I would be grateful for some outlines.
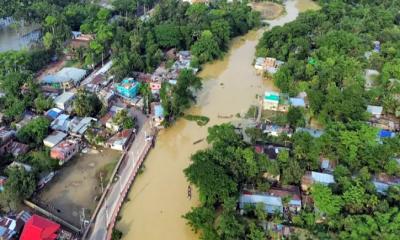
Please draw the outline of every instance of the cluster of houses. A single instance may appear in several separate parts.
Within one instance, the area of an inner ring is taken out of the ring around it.
[[[195,73],[199,70],[191,66],[192,57],[189,51],[178,51],[172,49],[165,53],[165,58],[172,62],[172,66],[168,67],[163,62],[152,74],[140,73],[133,73],[133,77],[128,77],[119,82],[115,82],[114,77],[107,74],[113,65],[111,60],[92,73],[93,65],[88,70],[66,65],[63,59],[50,64],[48,68],[39,73],[37,80],[40,85],[43,95],[53,100],[54,107],[42,114],[51,121],[50,127],[51,132],[43,141],[44,146],[50,148],[50,157],[58,161],[60,166],[74,158],[86,146],[86,142],[121,151],[126,150],[135,135],[135,129],[122,129],[121,123],[116,123],[114,119],[118,112],[126,110],[128,117],[134,118],[133,108],[142,109],[144,105],[144,100],[140,93],[141,85],[147,83],[153,96],[151,104],[151,119],[154,127],[161,127],[164,120],[164,110],[161,104],[159,96],[162,84],[167,83],[174,86],[181,70],[188,69]],[[40,115],[27,110],[21,120],[15,124],[15,128],[0,127],[0,157],[9,155],[16,157],[28,153],[30,149],[29,145],[19,142],[16,137],[16,132],[31,121]],[[79,117],[74,114],[74,101],[78,95],[78,89],[83,89],[96,94],[107,110],[99,119],[91,117]],[[67,59],[76,59],[81,52],[82,48],[87,48],[95,37],[94,35],[86,35],[79,32],[72,32],[72,39],[68,42],[65,54]],[[56,174],[53,172],[43,173],[38,188],[43,187]],[[23,167],[28,171],[33,171],[31,166],[17,162],[18,166]],[[0,190],[6,181],[6,177],[1,177]],[[21,91],[28,91],[24,87]]]
[[[284,63],[285,62],[280,61],[275,58],[267,57],[265,58],[261,57],[257,57],[255,61],[254,68],[259,71],[273,75],[274,74],[275,74]]]
[[[0,239],[5,240],[11,240],[15,239],[26,240],[77,240],[78,238],[68,230],[63,228],[61,225],[53,221],[42,216],[25,211],[21,211],[21,212],[17,214],[13,214],[5,215],[0,217]]]
[[[314,209],[312,196],[310,194],[311,186],[316,183],[328,186],[335,183],[335,179],[333,173],[337,163],[333,160],[321,156],[319,170],[317,171],[309,171],[301,178],[301,182],[299,186],[291,185],[280,185],[280,175],[273,175],[269,173],[265,173],[263,177],[267,180],[274,183],[272,187],[267,191],[263,192],[253,188],[244,188],[241,193],[239,200],[239,207],[242,214],[248,209],[246,205],[254,206],[261,205],[267,214],[277,214],[283,216],[285,220],[289,221],[303,209]],[[270,161],[276,161],[280,152],[285,151],[290,151],[291,145],[281,145],[272,143],[268,144],[262,143],[255,143],[254,146],[256,152],[260,154],[265,154]],[[400,178],[381,173],[373,177],[371,181],[379,194],[385,195],[390,186],[400,186]],[[280,126],[272,124],[261,124],[257,126],[266,134],[273,136],[285,135],[291,137],[293,130],[286,126]],[[272,231],[282,237],[288,237],[296,230],[292,227],[284,224],[265,223],[264,229]],[[318,138],[325,134],[323,130],[308,128],[296,128],[294,132],[308,132],[313,138]],[[395,160],[400,164],[400,158]],[[385,134],[381,130],[380,135]]]
[[[374,105],[368,105],[367,112],[371,114],[371,117],[369,121],[372,125],[385,131],[397,132],[400,131],[400,119],[399,121],[400,113],[400,93],[398,92],[397,94],[395,93],[391,96],[395,102],[397,100],[398,105],[393,114],[385,113],[383,107]],[[366,91],[370,91],[378,86],[378,80],[381,75],[380,72],[375,69],[365,69],[364,76],[364,87]],[[368,59],[374,54],[381,54],[381,43],[378,41],[373,41],[373,50],[365,52],[364,57]],[[392,78],[393,79],[389,79],[388,85],[387,87],[395,89],[400,89],[400,80]],[[388,133],[383,134],[387,136],[393,135]]]
[[[285,112],[287,112],[288,111],[290,106],[297,107],[306,108],[307,104],[306,93],[301,93],[296,97],[289,97],[289,95],[288,94],[280,93],[272,91],[266,91],[264,95],[262,103],[264,111],[265,110]]]

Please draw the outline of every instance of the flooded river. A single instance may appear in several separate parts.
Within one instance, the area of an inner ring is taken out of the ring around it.
[[[256,95],[261,94],[266,90],[276,89],[271,82],[263,81],[261,76],[257,75],[252,65],[257,43],[262,34],[262,30],[251,32],[242,37],[236,38],[233,42],[230,50],[223,60],[205,65],[200,75],[204,79],[203,89],[199,94],[197,104],[190,109],[190,113],[208,116],[211,120],[206,127],[199,127],[194,123],[181,119],[172,127],[160,132],[155,148],[150,153],[145,162],[145,170],[143,174],[137,177],[126,202],[121,212],[122,217],[117,226],[124,234],[124,240],[183,240],[198,239],[197,235],[191,231],[182,215],[198,204],[198,196],[195,192],[191,200],[187,199],[187,188],[188,184],[182,170],[190,164],[190,156],[198,150],[206,147],[205,141],[195,145],[192,143],[207,136],[207,126],[235,120],[235,114],[246,112],[250,105],[256,103]],[[314,9],[318,6],[309,0],[288,0],[286,4],[286,14],[278,19],[270,21],[271,26],[281,25],[295,19],[299,12],[297,7],[302,10]],[[233,116],[231,119],[221,118],[217,116]]]

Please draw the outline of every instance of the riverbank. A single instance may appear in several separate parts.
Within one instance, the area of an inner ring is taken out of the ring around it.
[[[207,146],[205,141],[194,144],[192,143],[207,137],[207,127],[200,127],[194,122],[180,119],[170,128],[160,132],[155,148],[150,153],[146,160],[146,171],[136,179],[121,212],[122,219],[118,223],[117,228],[124,233],[124,239],[156,239],[175,240],[198,239],[197,235],[190,229],[182,215],[198,204],[198,197],[197,192],[193,191],[192,200],[187,199],[187,191],[188,183],[182,171],[190,164],[190,156],[198,150],[203,149]],[[235,120],[235,117],[229,118],[222,118],[218,116],[234,116],[238,113],[246,113],[250,105],[256,104],[256,95],[268,90],[276,90],[271,81],[263,81],[261,76],[257,75],[252,65],[254,58],[256,44],[261,36],[263,30],[253,31],[242,37],[238,37],[232,41],[230,50],[223,60],[216,61],[210,64],[206,64],[199,76],[203,78],[203,89],[199,94],[197,104],[189,110],[188,114],[207,116],[210,120],[207,126],[218,124]],[[286,6],[287,14],[275,20],[269,21],[272,26],[281,25],[293,20],[297,17],[298,13],[296,6],[297,1],[287,1]]]

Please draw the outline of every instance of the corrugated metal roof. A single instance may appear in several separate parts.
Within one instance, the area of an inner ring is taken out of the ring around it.
[[[290,98],[290,104],[295,107],[305,107],[306,105],[304,99],[300,98]]]
[[[55,98],[54,101],[55,104],[64,104],[66,102],[70,101],[75,95],[75,93],[71,92],[65,92]]]
[[[368,105],[367,108],[367,112],[368,112],[374,115],[381,115],[383,110],[383,107],[382,106],[378,106]]]
[[[312,129],[308,128],[302,128],[298,127],[300,128],[296,128],[296,132],[307,132],[313,137],[318,138],[322,136],[324,132],[323,130]]]
[[[384,183],[377,181],[372,181],[378,193],[385,194],[388,189],[390,185],[386,183]]]
[[[335,183],[334,176],[330,174],[325,173],[313,172],[315,171],[311,172],[311,176],[314,182],[320,183],[323,184],[328,184]]]
[[[265,207],[265,211],[269,213],[273,213],[277,211],[279,212],[283,212],[283,206],[282,201],[280,197],[266,195],[252,194],[242,194],[240,197],[240,207],[242,208],[247,204],[251,204],[264,203]]]

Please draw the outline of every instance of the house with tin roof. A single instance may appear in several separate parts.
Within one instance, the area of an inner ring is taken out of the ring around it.
[[[312,171],[310,172],[308,172],[302,177],[301,182],[301,187],[303,191],[307,192],[313,184],[318,183],[323,185],[327,185],[335,183],[334,177],[333,174],[328,173],[324,173]]]
[[[59,143],[66,138],[68,134],[60,131],[54,131],[46,137],[43,141],[44,145],[47,147],[51,148],[58,144]]]
[[[289,201],[285,204],[284,202],[284,210],[286,210],[290,212],[291,213],[295,214],[301,211],[302,207],[301,197],[300,190],[298,186],[288,185],[284,185],[286,186],[272,188],[268,190],[268,194],[272,196],[280,197],[282,200],[286,197]]]
[[[134,131],[133,129],[126,129],[119,132],[117,133],[109,139],[106,143],[106,147],[108,147],[112,149],[120,151],[124,151],[128,146],[129,140],[133,137]]]
[[[386,195],[388,189],[392,186],[400,186],[400,179],[399,177],[391,176],[385,173],[381,173],[376,175],[375,175],[372,180],[372,182],[375,187],[377,192],[383,195]]]
[[[265,212],[269,214],[282,213],[283,213],[283,205],[281,197],[268,195],[269,194],[255,193],[245,192],[240,195],[239,202],[239,206],[242,211],[244,209],[246,205],[252,205],[263,204]]]
[[[77,95],[73,92],[65,92],[55,98],[54,101],[55,106],[60,109],[64,111],[71,112],[72,110],[73,100],[75,99],[75,95]]]
[[[46,118],[47,117],[51,120],[55,120],[58,116],[64,112],[62,109],[56,108],[52,108],[48,110],[45,114]]]
[[[312,136],[312,137],[317,138],[321,137],[324,133],[324,131],[322,130],[310,128],[305,128],[300,127],[296,128],[296,133],[299,132],[306,132]]]
[[[62,131],[64,132],[68,132],[70,123],[71,121],[70,116],[66,114],[60,114],[56,119],[52,121],[50,125],[51,129],[56,130]]]
[[[373,117],[379,119],[381,116],[383,111],[383,107],[381,106],[368,105],[367,108],[367,112],[371,114],[372,116]]]
[[[41,84],[54,86],[52,87],[56,88],[61,89],[70,89],[79,85],[80,81],[81,81],[85,78],[88,73],[88,71],[86,70],[73,67],[65,67],[55,74],[49,75],[44,76],[41,80]]]

